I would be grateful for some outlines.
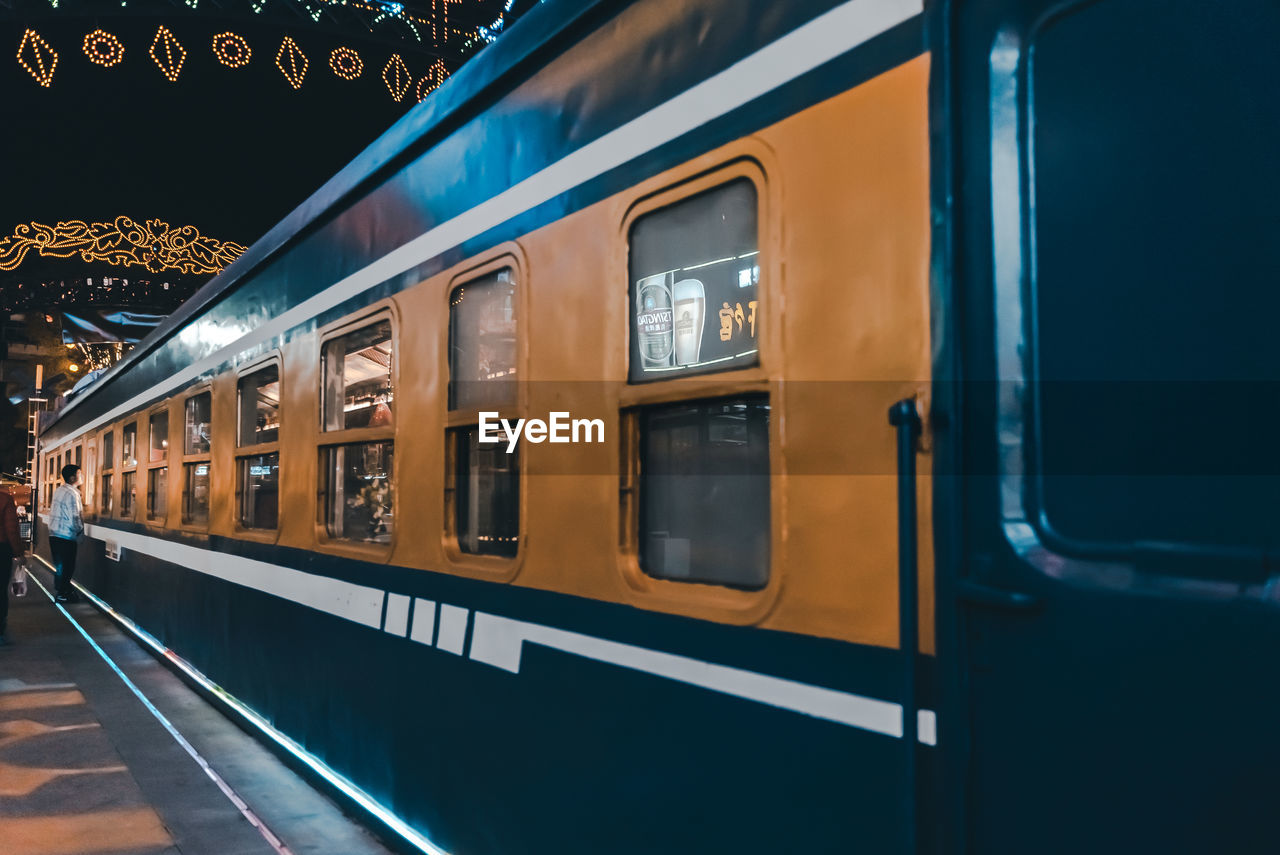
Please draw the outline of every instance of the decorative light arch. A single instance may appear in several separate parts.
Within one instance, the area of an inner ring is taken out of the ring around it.
[[[381,78],[393,100],[401,103],[412,90],[420,102],[449,75],[444,60],[436,59],[422,78],[416,79],[400,53],[392,53],[382,68]],[[20,42],[16,59],[41,87],[51,87],[60,57],[58,51],[33,29],[26,29]],[[185,66],[189,53],[173,32],[159,24],[147,52],[161,74],[170,82],[176,83]],[[84,35],[81,49],[89,61],[103,67],[113,67],[123,63],[125,56],[125,45],[120,38],[99,28]],[[309,68],[309,59],[295,40],[286,34],[277,51],[274,63],[292,88],[301,89]],[[211,46],[216,60],[228,68],[240,68],[249,64],[252,54],[248,41],[241,35],[228,31],[213,36]],[[348,81],[363,76],[365,60],[354,48],[341,46],[330,51],[327,62],[335,75]]]
[[[83,262],[98,262],[118,266],[141,266],[151,272],[174,271],[190,275],[215,274],[238,257],[248,248],[238,243],[210,238],[191,225],[175,227],[156,218],[140,223],[122,214],[110,222],[62,221],[52,225],[33,222],[16,226],[13,233],[0,239],[0,271],[14,271],[32,251],[41,257],[68,258],[78,256]]]

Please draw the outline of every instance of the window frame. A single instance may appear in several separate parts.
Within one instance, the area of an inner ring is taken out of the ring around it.
[[[116,448],[116,425],[111,425],[99,433],[96,438],[99,455],[97,502],[95,506],[95,511],[99,516],[110,517],[116,509],[115,495],[119,486],[119,480],[114,477],[118,470],[113,461]],[[101,488],[103,477],[111,477],[111,484],[104,501],[104,492]],[[111,446],[110,453],[106,447],[109,438]]]
[[[149,526],[161,528],[168,527],[168,522],[172,511],[171,494],[173,490],[169,477],[172,473],[172,443],[170,443],[172,418],[171,400],[167,400],[147,411],[141,416],[147,426],[146,438],[148,450],[145,466],[139,465],[146,473],[143,485],[144,498],[142,514],[144,523]],[[150,461],[153,438],[153,419],[161,414],[165,415],[166,425],[164,456],[160,461]],[[165,507],[162,515],[153,515],[152,510],[152,501],[153,493],[151,485],[154,474],[158,469],[165,469],[164,501]]]
[[[97,443],[92,439],[86,438],[81,440],[79,445],[83,459],[80,480],[83,502],[86,515],[90,513],[95,506],[97,491]]]
[[[179,490],[178,524],[180,528],[196,531],[207,531],[212,521],[213,511],[212,453],[213,449],[212,431],[215,411],[212,384],[206,382],[190,389],[180,399],[182,440],[178,456],[178,469],[181,473],[181,482]],[[188,403],[197,397],[206,394],[210,395],[210,451],[186,454],[187,425],[186,420]],[[192,521],[187,514],[187,466],[204,462],[210,467],[209,472],[210,483],[208,517],[204,522]],[[172,451],[173,445],[172,441],[169,447]]]
[[[238,537],[268,543],[277,543],[286,518],[286,506],[281,500],[281,480],[277,482],[276,526],[272,528],[256,528],[243,526],[243,482],[240,476],[241,466],[248,458],[269,454],[277,454],[281,472],[285,463],[280,438],[284,433],[287,418],[285,400],[286,381],[282,355],[279,350],[274,350],[238,370],[235,375],[235,384],[233,388],[235,397],[235,420],[231,454],[234,503],[232,510],[234,532]],[[280,393],[278,411],[279,424],[275,441],[245,445],[240,445],[241,405],[240,383],[247,377],[274,366],[276,370]]]
[[[781,317],[785,288],[782,235],[778,212],[782,211],[779,169],[771,151],[760,143],[747,139],[685,164],[638,187],[636,195],[622,217],[615,237],[619,247],[611,281],[622,284],[615,290],[625,322],[617,380],[619,470],[617,524],[617,573],[636,606],[740,624],[757,622],[773,607],[785,582],[787,564],[784,425],[786,401]],[[652,576],[641,567],[639,557],[640,526],[641,414],[649,407],[764,395],[770,408],[768,453],[771,478],[769,493],[770,550],[767,581],[761,588],[749,589],[703,582],[688,582]],[[750,180],[756,191],[760,278],[758,290],[757,364],[718,372],[695,373],[637,383],[629,382],[633,327],[631,316],[631,232],[636,220],[740,179]]]
[[[399,312],[394,300],[388,299],[373,303],[357,314],[332,323],[320,331],[314,356],[318,369],[316,375],[316,402],[312,425],[314,440],[312,446],[313,458],[316,462],[314,489],[316,501],[313,516],[313,532],[317,547],[336,553],[373,562],[386,563],[397,545],[400,527],[394,517],[389,543],[377,543],[330,536],[326,515],[329,475],[326,466],[326,459],[329,449],[339,446],[378,442],[391,442],[393,458],[391,480],[393,494],[393,511],[401,507],[401,500],[394,495],[400,476],[400,455],[395,454],[397,426],[403,417],[399,411],[404,404],[396,405],[396,397],[400,396],[400,382],[402,345]],[[325,348],[329,342],[386,320],[390,325],[392,346],[391,375],[393,411],[392,425],[325,430]]]
[[[516,367],[515,398],[507,403],[483,406],[486,412],[497,410],[501,419],[525,418],[529,411],[528,390],[529,336],[527,330],[528,305],[527,264],[522,250],[515,244],[506,244],[480,256],[450,277],[446,283],[440,300],[442,307],[441,357],[437,360],[443,372],[440,400],[444,467],[442,483],[443,521],[440,546],[450,568],[499,582],[510,582],[520,573],[526,559],[528,483],[527,447],[518,448],[517,549],[513,557],[465,552],[459,544],[457,526],[457,469],[459,456],[458,439],[463,429],[478,427],[480,406],[451,409],[449,389],[452,383],[451,346],[452,315],[450,301],[455,290],[508,269],[515,289],[516,331],[515,363]]]
[[[116,518],[134,521],[138,519],[138,473],[140,469],[138,455],[138,429],[140,418],[139,414],[134,414],[131,421],[121,422],[120,442],[118,450],[121,455],[121,464],[116,473],[121,475],[118,488],[113,484],[113,490],[119,499],[116,508]],[[133,474],[133,491],[128,513],[124,513],[124,482],[127,474]],[[134,434],[133,458],[131,463],[126,462],[124,436],[131,426]]]

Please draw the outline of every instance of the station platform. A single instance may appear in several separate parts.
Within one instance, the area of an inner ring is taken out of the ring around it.
[[[393,851],[202,697],[92,605],[82,602],[59,606],[52,601],[52,574],[35,560],[27,597],[10,599],[8,645],[0,647],[0,853],[16,855],[389,855]]]

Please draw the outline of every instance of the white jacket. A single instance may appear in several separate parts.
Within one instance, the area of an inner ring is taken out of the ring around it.
[[[54,537],[75,540],[83,531],[82,511],[84,507],[78,490],[73,486],[64,483],[55,490],[52,502],[49,527],[49,534]]]

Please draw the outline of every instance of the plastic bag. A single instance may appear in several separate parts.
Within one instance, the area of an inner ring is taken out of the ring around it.
[[[21,559],[15,558],[13,561],[10,588],[12,595],[16,597],[25,597],[28,591],[27,570],[25,564]]]

